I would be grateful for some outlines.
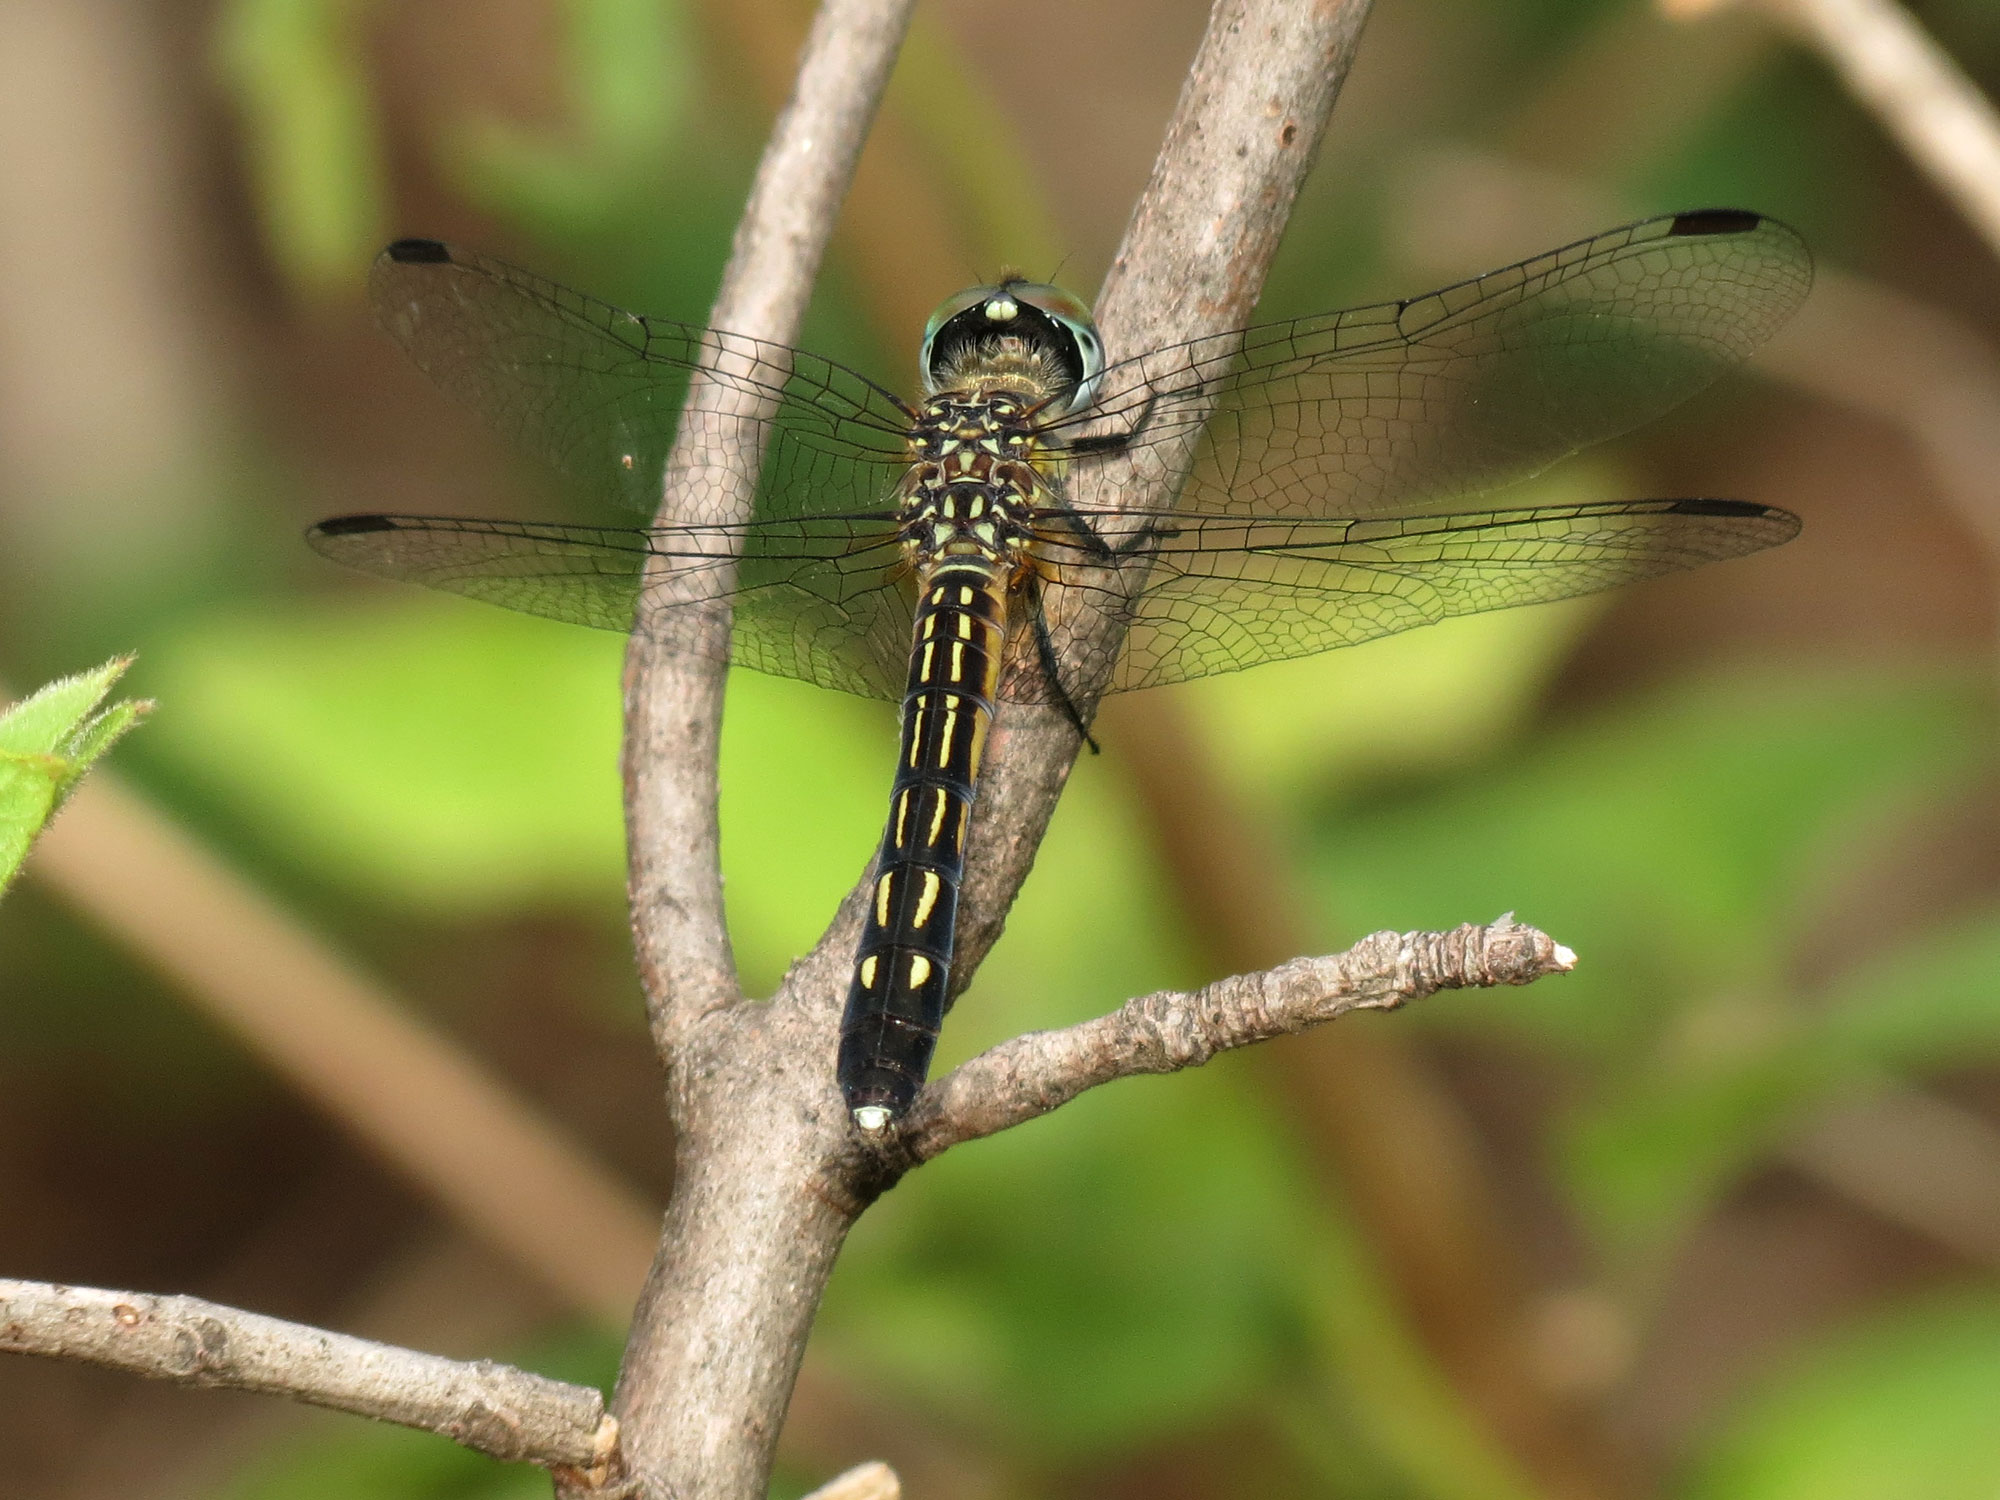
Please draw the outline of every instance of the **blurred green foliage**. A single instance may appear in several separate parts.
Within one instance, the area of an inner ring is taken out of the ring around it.
[[[1684,1491],[1689,1500],[1877,1500],[1884,1496],[1922,1496],[1926,1500],[1979,1500],[2000,1490],[2000,1355],[2000,1298],[1986,1290],[1943,1295],[1872,1317],[1803,1351],[1730,1417]]]
[[[1595,1097],[1577,1101],[1555,1139],[1576,1204],[1605,1237],[1615,1263],[1639,1254],[1655,1263],[1792,1119],[1878,1069],[1915,1061],[1895,1048],[1927,1032],[1930,1018],[1917,1013],[1964,995],[1964,963],[1930,931],[1837,1000],[1793,994],[1789,981],[1825,870],[1847,869],[1897,811],[1946,801],[1991,767],[1994,710],[1990,687],[1974,674],[1885,674],[1876,681],[1842,675],[1704,682],[1524,745],[1503,761],[1412,802],[1380,798],[1330,828],[1320,865],[1330,904],[1368,926],[1431,925],[1513,904],[1590,956],[1576,974],[1495,1002],[1471,992],[1439,998],[1415,1023],[1510,1034],[1586,1065]],[[1973,1000],[1976,1013],[2000,1040],[2000,1016]],[[1961,977],[1955,989],[1932,988],[1940,967]]]
[[[1519,912],[1584,955],[1577,973],[1524,990],[1441,996],[1394,1020],[1455,1047],[1525,1055],[1564,1079],[1536,1144],[1562,1211],[1586,1239],[1583,1274],[1644,1328],[1676,1252],[1802,1122],[1893,1081],[1993,1063],[2000,1048],[2000,910],[1972,900],[1833,967],[1804,962],[1894,831],[1994,775],[1994,696],[1986,670],[1927,663],[1710,675],[1624,696],[1579,720],[1543,716],[1542,700],[1598,604],[1485,617],[1185,691],[1202,734],[1310,892],[1320,942]],[[1004,1461],[1025,1494],[1203,1434],[1319,1495],[1509,1500],[1534,1493],[1442,1379],[1400,1316],[1372,1247],[1242,1058],[1186,1076],[1125,1084],[924,1168],[860,1221],[815,1336],[843,1375]],[[416,923],[616,909],[621,891],[617,639],[372,586],[307,601],[286,581],[162,623],[146,643],[148,687],[171,705],[139,764],[159,793],[332,908]],[[476,108],[417,126],[423,168],[578,285],[636,306],[696,316],[714,282],[757,145],[755,111],[700,84],[724,60],[673,0],[568,0],[558,8],[555,125]],[[2000,1484],[2000,1308],[1962,1289],[1832,1328],[1715,1424],[1670,1490],[1690,1500],[1992,1495]],[[215,34],[271,263],[310,298],[350,292],[393,221],[386,125],[368,50],[388,8],[347,0],[231,0]],[[761,992],[811,943],[874,847],[894,726],[885,707],[738,674],[725,721],[723,810],[731,925],[747,986]],[[1081,764],[1006,935],[946,1030],[941,1067],[1021,1030],[1081,1019],[1130,994],[1205,978],[1115,761]],[[1828,259],[1864,261],[1888,232],[1880,143],[1810,64],[1778,54],[1598,190],[1660,208],[1743,201],[1800,219]],[[1030,167],[1010,149],[995,78],[923,35],[894,95],[978,240],[1035,269],[1063,242]],[[426,1437],[352,1425],[256,1467],[229,1500],[526,1495],[543,1487]],[[1553,59],[1626,14],[1583,0],[1466,4],[1439,13],[1475,42],[1425,128],[1485,143]],[[1355,150],[1341,179],[1314,186],[1272,286],[1273,306],[1325,306],[1398,272],[1380,227],[1402,189],[1400,142]],[[803,341],[896,380],[903,331],[868,328],[834,264]],[[601,1337],[513,1352],[547,1372],[608,1382],[616,1355]],[[1594,458],[1549,477],[1553,493],[1629,491],[1628,471]],[[1962,45],[2000,52],[1989,6],[1932,7]],[[94,755],[110,738],[79,698],[66,743]]]
[[[556,130],[531,128],[496,113],[447,122],[437,144],[443,166],[471,200],[519,222],[570,235],[611,230],[628,214],[632,198],[648,178],[678,174],[675,156],[690,109],[693,61],[691,26],[680,0],[563,0],[559,8],[563,128]]]
[[[368,0],[231,0],[216,18],[216,66],[245,122],[242,134],[268,249],[281,272],[303,291],[323,295],[344,289],[382,240],[389,215],[381,136],[361,41]]]

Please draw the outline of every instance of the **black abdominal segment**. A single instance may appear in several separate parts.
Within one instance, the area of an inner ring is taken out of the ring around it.
[[[837,1077],[850,1110],[879,1124],[904,1112],[923,1083],[947,1005],[958,890],[964,866],[965,841],[1006,631],[1005,593],[991,561],[970,557],[960,564],[948,560],[933,572],[918,607],[897,767],[875,881],[841,1027]]]

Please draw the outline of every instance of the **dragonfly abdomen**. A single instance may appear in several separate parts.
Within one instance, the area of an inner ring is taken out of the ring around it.
[[[958,891],[964,865],[965,841],[986,734],[990,724],[1006,626],[1006,589],[997,558],[967,556],[947,558],[931,571],[919,599],[897,767],[872,895],[842,1022],[838,1077],[848,1106],[863,1129],[879,1129],[906,1109],[925,1079],[948,1001]]]

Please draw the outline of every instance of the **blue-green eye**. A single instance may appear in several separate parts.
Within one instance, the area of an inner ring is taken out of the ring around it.
[[[970,344],[999,333],[1014,336],[1045,348],[1069,377],[1069,390],[1052,408],[1058,414],[1080,410],[1095,396],[1104,368],[1103,347],[1086,305],[1054,285],[1011,280],[996,286],[976,287],[957,294],[939,307],[927,324],[919,361],[926,384],[934,390],[946,361]]]

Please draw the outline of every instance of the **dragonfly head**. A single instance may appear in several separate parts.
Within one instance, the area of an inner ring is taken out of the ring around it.
[[[1057,393],[1047,410],[1055,416],[1084,409],[1095,396],[1105,364],[1102,343],[1088,310],[1079,300],[1055,286],[1007,276],[999,284],[968,289],[945,302],[928,321],[920,357],[926,394],[957,388],[983,376],[1014,376],[1031,398]]]

